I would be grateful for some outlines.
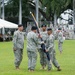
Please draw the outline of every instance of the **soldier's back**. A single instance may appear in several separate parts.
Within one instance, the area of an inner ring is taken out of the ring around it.
[[[38,41],[37,37],[36,33],[35,33],[31,31],[31,33],[30,31],[27,35],[27,50],[31,51],[35,51],[37,47],[37,39]]]

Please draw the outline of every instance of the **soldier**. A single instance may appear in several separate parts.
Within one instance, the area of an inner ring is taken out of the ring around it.
[[[42,67],[41,69],[46,69],[47,59],[47,57],[43,50],[42,51],[41,46],[37,46],[40,48],[38,49],[40,56],[40,63]],[[42,31],[41,29],[40,34],[41,35],[44,42],[45,43],[46,43],[46,39],[47,35],[46,26],[44,23],[41,27],[42,27]]]
[[[50,53],[50,57],[51,59],[49,63],[48,61],[48,71],[50,71],[52,67],[51,65],[51,61],[55,67],[56,67],[58,71],[61,71],[60,67],[56,59],[55,55],[54,42],[54,37],[52,33],[52,29],[50,28],[48,28],[47,31],[48,36],[46,42],[46,51]]]
[[[32,26],[31,30],[27,35],[27,49],[28,61],[28,70],[30,71],[34,71],[35,69],[37,57],[37,50],[38,40],[38,36],[36,35],[37,29],[37,27],[33,26]]]
[[[61,28],[59,28],[58,31],[58,48],[60,52],[61,53],[62,53],[62,49],[63,39],[63,34],[61,30]]]
[[[15,66],[18,71],[19,69],[19,67],[23,57],[23,53],[24,45],[24,35],[22,31],[23,31],[23,25],[18,25],[18,30],[14,32],[13,41],[13,49],[15,57]]]

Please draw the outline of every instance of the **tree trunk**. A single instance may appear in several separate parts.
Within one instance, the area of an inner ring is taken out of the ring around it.
[[[75,26],[75,0],[73,0],[73,23]]]
[[[19,0],[19,24],[22,24],[22,0]]]
[[[1,1],[0,3],[0,19],[1,17]]]
[[[5,13],[4,4],[4,0],[2,0],[2,19],[5,19]]]
[[[54,26],[58,25],[57,24],[57,16],[55,11],[54,16]]]
[[[39,7],[38,2],[40,1],[36,0],[36,18],[37,24],[39,22],[38,17],[38,5]]]

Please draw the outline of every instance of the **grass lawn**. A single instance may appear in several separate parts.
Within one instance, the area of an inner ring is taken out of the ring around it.
[[[58,72],[56,68],[54,66],[54,69],[53,69],[49,72],[45,70],[40,70],[40,66],[41,68],[39,61],[39,53],[38,56],[37,63],[36,67],[35,72],[28,72],[27,66],[28,68],[28,64],[27,61],[28,63],[26,48],[26,42],[25,40],[25,45],[23,57],[23,60],[20,66],[21,70],[17,71],[16,69],[15,71],[14,62],[14,56],[12,48],[13,44],[12,46],[12,42],[0,42],[0,75],[74,75],[75,73],[75,40],[66,40],[65,42],[64,40],[63,49],[63,53],[61,54],[59,53],[57,45],[57,41],[55,42],[56,46],[55,44],[56,51],[56,55],[57,59],[61,66],[62,70],[61,72]]]

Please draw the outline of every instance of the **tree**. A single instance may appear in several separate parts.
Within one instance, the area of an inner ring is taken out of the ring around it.
[[[41,2],[41,7],[39,9],[40,13],[42,14],[45,19],[46,17],[46,20],[53,21],[54,19],[54,14],[58,17],[56,18],[60,17],[60,14],[64,12],[64,11],[68,9],[72,9],[72,2],[73,4],[72,0],[39,0],[40,4]],[[12,17],[17,16],[18,16],[19,13],[16,11],[19,11],[18,7],[19,9],[19,0],[9,0],[6,6],[5,5],[6,12],[5,10],[6,13],[7,18],[8,17],[12,16],[10,17],[14,16]],[[26,17],[27,16],[28,18],[30,10],[34,10],[35,8],[35,4],[34,0],[22,0],[23,8],[23,14],[22,12],[23,17]],[[46,12],[42,11],[44,10],[42,9],[46,7],[46,9],[47,7]]]
[[[54,19],[54,25],[58,24],[56,22],[56,21],[59,16],[60,18],[61,12],[62,14],[65,10],[70,9],[72,9],[72,0],[40,0],[40,1],[44,7],[47,7],[47,11],[46,12],[47,16],[49,16],[49,19],[53,21]]]
[[[73,0],[73,23],[75,26],[75,0]]]
[[[71,4],[72,6],[72,0],[41,0],[42,6],[43,4],[46,8],[47,6],[47,13],[46,11],[47,15],[54,14],[56,11],[57,16],[59,17],[61,13],[62,13],[66,10],[68,9],[72,9],[72,8]],[[71,7],[70,7],[70,6],[71,6]]]
[[[10,16],[8,17],[12,16],[10,17],[14,16],[18,16],[19,12],[18,13],[19,9],[19,0],[9,0],[5,8],[6,12],[5,10],[6,14],[6,16]],[[21,14],[25,15],[23,14],[28,15],[28,8],[27,10],[28,6],[27,4],[28,0],[22,0],[23,8],[23,13]]]
[[[0,19],[1,17],[1,0],[0,2]]]

